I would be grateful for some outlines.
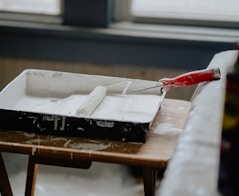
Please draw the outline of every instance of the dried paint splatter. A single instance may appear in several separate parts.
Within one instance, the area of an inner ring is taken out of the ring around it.
[[[154,133],[164,135],[172,135],[170,136],[180,135],[182,131],[182,129],[176,128],[175,128],[173,124],[169,123],[161,123],[157,125],[154,129]]]
[[[98,143],[100,144],[85,143],[73,143],[69,145],[69,147],[77,149],[86,150],[90,150],[92,151],[103,150],[108,148],[112,145],[110,144],[102,144]]]

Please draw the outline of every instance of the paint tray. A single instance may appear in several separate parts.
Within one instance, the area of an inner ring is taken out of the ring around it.
[[[47,134],[65,136],[72,136],[96,139],[102,139],[145,143],[147,132],[161,105],[162,98],[160,89],[154,89],[143,94],[131,94],[133,95],[122,94],[122,90],[126,87],[117,84],[114,88],[109,88],[105,97],[90,116],[79,115],[77,111],[80,106],[93,90],[98,86],[109,86],[120,83],[130,81],[130,85],[127,90],[132,90],[149,86],[156,85],[154,81],[104,76],[52,71],[44,70],[29,69],[25,70],[12,81],[0,92],[0,116],[1,120],[0,127],[1,131],[7,130],[22,131],[40,134]]]

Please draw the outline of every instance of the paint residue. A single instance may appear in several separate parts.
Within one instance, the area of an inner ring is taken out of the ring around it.
[[[36,144],[41,145],[39,144],[43,143],[47,141],[39,138],[35,139],[31,139],[26,141],[25,143],[28,144]]]
[[[67,139],[66,138],[56,137],[55,138],[51,138],[51,141],[67,141]]]
[[[87,143],[71,143],[73,144],[69,144],[69,147],[77,149],[86,150],[95,151],[99,150],[103,150],[108,148],[112,145],[108,144],[107,145],[105,144],[100,144],[102,143],[97,144]]]
[[[103,127],[107,127],[112,128],[114,127],[114,123],[112,120],[111,122],[107,121],[96,121],[97,126]]]
[[[66,147],[71,143],[71,139],[70,139],[66,141],[63,146]]]
[[[174,136],[176,135],[180,135],[182,131],[182,129],[176,128],[175,128],[173,124],[169,123],[161,123],[156,126],[158,127],[155,127],[153,132],[157,134],[166,135],[170,135]]]
[[[32,156],[34,156],[36,151],[36,148],[32,148]]]
[[[31,138],[35,136],[35,133],[25,133],[24,131],[24,136],[29,137]]]

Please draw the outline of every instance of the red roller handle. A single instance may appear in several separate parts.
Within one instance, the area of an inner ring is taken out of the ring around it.
[[[218,68],[213,68],[211,69],[207,69],[189,72],[178,76],[174,78],[164,78],[159,80],[159,82],[161,82],[163,86],[166,90],[170,90],[171,88],[178,87],[188,86],[200,83],[201,82],[213,80],[220,79],[220,69]]]

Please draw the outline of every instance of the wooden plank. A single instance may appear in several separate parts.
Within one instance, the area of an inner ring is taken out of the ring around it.
[[[32,156],[29,156],[28,166],[27,173],[26,185],[25,192],[25,196],[34,196],[36,180],[37,180],[38,164],[36,164],[34,158],[33,160]]]

